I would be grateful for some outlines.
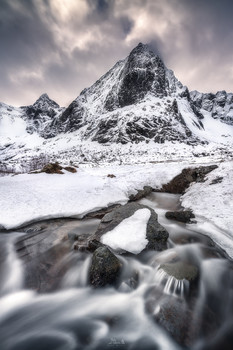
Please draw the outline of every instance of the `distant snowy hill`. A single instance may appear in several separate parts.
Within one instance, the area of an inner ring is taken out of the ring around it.
[[[173,148],[172,144],[194,147],[202,146],[214,144],[223,152],[221,148],[233,143],[233,94],[222,91],[215,94],[203,94],[196,91],[189,92],[188,88],[182,85],[171,70],[167,69],[160,57],[151,50],[149,46],[140,43],[131,52],[127,58],[116,63],[114,67],[89,88],[83,90],[80,95],[66,108],[62,108],[44,93],[33,105],[16,108],[0,102],[0,164],[15,163],[17,159],[25,160],[30,156],[42,153],[49,153],[55,158],[62,153],[64,158],[88,158],[85,152],[87,148],[93,152],[99,149],[101,154],[108,153],[100,148],[106,145],[111,146],[116,154],[122,153],[122,144],[132,145],[131,150],[137,148],[137,143],[146,152],[155,152],[156,144],[165,145],[164,149],[172,153]]]

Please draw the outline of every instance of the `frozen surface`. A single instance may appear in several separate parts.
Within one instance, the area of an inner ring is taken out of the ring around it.
[[[109,246],[113,249],[117,251],[122,250],[130,252],[134,254],[139,254],[146,246],[148,242],[146,236],[147,228],[147,224],[151,214],[150,210],[145,208],[146,209],[140,209],[136,211],[133,215],[125,219],[117,226],[111,231],[108,232],[101,237],[101,242]]]
[[[30,222],[44,219],[64,217],[72,217],[81,218],[88,213],[117,203],[124,204],[128,201],[129,196],[136,193],[136,190],[141,189],[146,185],[148,185],[159,188],[164,183],[169,181],[180,172],[184,165],[180,164],[171,163],[163,167],[159,164],[144,166],[119,166],[104,168],[92,168],[78,169],[77,173],[70,173],[66,172],[64,175],[54,174],[28,174],[13,176],[8,176],[0,178],[0,187],[1,191],[0,202],[1,213],[0,222],[1,227],[8,229],[13,229]],[[115,174],[116,178],[109,178],[107,175],[112,173]]]
[[[207,180],[203,182],[194,183],[182,197],[182,205],[187,208],[191,208],[196,216],[198,222],[197,229],[209,235],[233,258],[233,214],[232,216],[233,208],[233,161],[219,163],[219,167],[207,175]]]

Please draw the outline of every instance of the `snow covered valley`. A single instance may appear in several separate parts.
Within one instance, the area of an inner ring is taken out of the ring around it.
[[[198,164],[168,162],[164,163],[136,165],[117,165],[105,167],[93,167],[79,166],[76,173],[52,174],[26,174],[0,177],[1,195],[1,227],[9,231],[1,231],[0,300],[2,313],[0,319],[0,342],[3,349],[15,350],[44,349],[109,349],[118,347],[124,349],[210,349],[231,349],[232,344],[233,304],[233,267],[231,259],[233,255],[232,218],[232,195],[233,161],[217,163],[217,168],[208,173],[202,181],[193,182],[183,195],[153,192],[134,203],[146,207],[136,219],[133,215],[121,222],[126,235],[134,236],[134,224],[143,228],[148,219],[149,208],[157,213],[159,222],[169,235],[165,250],[143,249],[141,253],[130,251],[132,240],[122,237],[122,229],[119,237],[124,241],[123,250],[113,246],[111,241],[98,243],[94,239],[102,221],[105,226],[110,219],[88,218],[84,216],[116,204],[123,208],[131,196],[136,196],[144,186],[151,186],[157,191],[188,167],[196,168]],[[181,211],[181,205],[187,209],[192,209],[195,215],[195,221],[183,223],[165,218],[166,211]],[[97,287],[103,275],[96,276],[96,267],[105,270],[105,257],[109,268],[120,268],[114,271],[114,278],[118,276],[116,282]],[[92,243],[93,250],[85,248],[88,240]],[[144,236],[137,241],[139,245],[146,240]],[[102,243],[109,245],[110,250],[106,250]],[[110,210],[104,217],[111,214]]]

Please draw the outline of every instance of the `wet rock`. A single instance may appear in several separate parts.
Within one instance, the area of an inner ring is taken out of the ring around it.
[[[160,324],[179,344],[184,345],[190,345],[189,336],[189,329],[190,319],[192,319],[191,313],[186,304],[182,300],[177,298],[174,301],[174,298],[166,298],[160,303],[159,308],[154,317],[156,322]]]
[[[119,276],[121,271],[122,265],[119,260],[107,247],[103,246],[96,249],[93,255],[90,269],[89,274],[89,278],[90,282],[93,287],[103,287],[109,285],[116,285]]]
[[[137,193],[135,195],[131,195],[129,198],[130,201],[135,201],[143,198],[150,194],[153,190],[153,188],[149,186],[144,186],[142,190],[137,190]]]
[[[121,206],[117,204],[115,205],[114,205],[104,208],[101,209],[87,214],[85,217],[86,218],[93,218],[102,219],[106,214],[110,212],[114,209],[119,207]]]
[[[218,167],[217,165],[211,165],[209,166],[203,166],[196,168],[191,168],[183,169],[181,173],[174,178],[167,184],[163,185],[161,192],[164,192],[176,194],[184,194],[186,189],[187,189],[192,182],[203,182],[205,181],[205,177],[208,173],[212,171]]]
[[[97,248],[101,247],[105,247],[106,246],[99,241],[94,239],[94,240],[89,241],[88,244],[88,249],[90,252],[94,252]]]
[[[149,221],[148,219],[146,238],[147,236],[148,242],[146,249],[150,249],[159,251],[163,250],[167,248],[167,241],[169,234],[158,222],[157,214],[150,208],[146,206],[136,203],[129,203],[125,205],[120,207],[119,207],[108,213],[103,217],[99,226],[95,234],[91,238],[90,240],[94,240],[100,241],[102,235],[112,230],[121,223],[124,219],[128,218],[134,214],[137,210],[146,208],[150,210],[151,214]],[[125,234],[127,235],[127,231]]]
[[[191,221],[191,219],[195,218],[195,215],[190,210],[186,210],[184,211],[169,211],[165,213],[165,217],[170,220],[174,220],[185,223],[190,223]]]
[[[190,282],[195,281],[198,277],[198,268],[194,265],[179,261],[180,262],[170,263],[161,264],[160,267],[160,269],[161,269],[169,275],[172,276],[178,280],[182,280],[185,279]]]

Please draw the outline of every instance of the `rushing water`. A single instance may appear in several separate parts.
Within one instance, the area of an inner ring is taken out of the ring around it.
[[[167,220],[164,215],[166,210],[174,210],[179,208],[179,197],[175,195],[161,194],[153,194],[140,202],[155,209],[159,216],[159,221],[170,232],[169,249],[163,252],[145,252],[136,257],[130,254],[118,256],[123,264],[121,282],[117,288],[93,289],[88,284],[88,271],[91,260],[91,254],[78,251],[71,251],[66,239],[67,231],[71,240],[76,235],[86,235],[95,231],[99,220],[55,220],[42,227],[34,224],[32,231],[28,230],[26,235],[18,232],[0,235],[1,260],[0,265],[0,350],[59,350],[82,349],[89,350],[116,349],[154,349],[169,350],[187,348],[194,349],[220,349],[225,350],[233,348],[233,341],[231,331],[233,324],[233,273],[232,264],[225,255],[210,239],[187,228],[185,224],[180,224]],[[198,267],[199,275],[198,283],[192,287],[186,279],[176,279],[160,269],[160,265],[172,261],[188,262]],[[24,239],[27,238],[27,249],[25,254]]]

